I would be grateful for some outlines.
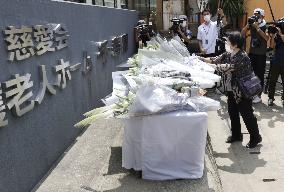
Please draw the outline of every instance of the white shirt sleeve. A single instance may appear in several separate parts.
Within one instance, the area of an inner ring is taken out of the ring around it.
[[[202,40],[201,27],[200,25],[198,28],[197,38],[198,40]]]

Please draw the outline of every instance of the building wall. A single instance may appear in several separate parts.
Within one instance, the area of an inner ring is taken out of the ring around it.
[[[245,0],[246,2],[246,10],[248,14],[248,16],[251,16],[253,14],[253,10],[256,8],[261,8],[265,10],[265,17],[266,21],[272,21],[272,17],[267,0]],[[284,13],[282,9],[284,6],[284,1],[282,0],[270,0],[270,2],[273,12],[275,19],[278,19],[284,17]]]
[[[116,66],[134,54],[135,48],[134,44],[133,29],[138,19],[137,12],[133,11],[66,2],[59,2],[47,0],[10,0],[0,2],[0,27],[1,31],[0,46],[0,82],[2,83],[12,78],[12,74],[18,74],[23,75],[30,72],[33,85],[32,89],[34,96],[39,92],[41,79],[39,71],[39,65],[45,65],[49,82],[53,83],[57,78],[54,68],[57,64],[59,59],[63,59],[71,64],[83,63],[83,51],[87,51],[92,61],[93,70],[84,76],[83,67],[71,73],[72,79],[68,81],[65,89],[56,88],[56,95],[51,95],[46,92],[45,96],[41,104],[35,106],[33,110],[20,117],[14,116],[10,110],[5,109],[8,125],[0,128],[0,192],[28,192],[34,187],[69,146],[74,142],[76,138],[83,130],[74,128],[74,124],[83,118],[82,114],[102,104],[100,100],[112,91],[112,80],[111,73],[116,70]],[[25,60],[11,62],[7,60],[8,54],[3,30],[8,26],[14,26],[18,27],[24,26],[44,25],[49,23],[58,24],[64,24],[67,28],[69,36],[69,46],[55,52],[49,52],[39,56],[35,55]],[[110,39],[115,36],[124,34],[128,34],[128,51],[117,57],[113,57],[109,53],[105,64],[97,56],[98,48],[96,42],[109,40],[108,48],[111,46]],[[2,91],[6,90],[2,84]],[[4,99],[6,105],[9,100]]]

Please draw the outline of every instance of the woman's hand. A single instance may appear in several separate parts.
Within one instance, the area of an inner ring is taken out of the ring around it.
[[[198,59],[208,64],[211,64],[212,62],[210,58],[206,58],[199,56],[198,55]]]
[[[214,64],[207,64],[209,65],[216,70],[217,66]]]
[[[200,56],[197,56],[198,59],[204,62],[205,58]]]

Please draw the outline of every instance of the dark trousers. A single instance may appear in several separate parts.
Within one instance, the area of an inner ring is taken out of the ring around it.
[[[269,82],[269,86],[268,95],[269,99],[274,99],[275,91],[276,84],[279,77],[279,75],[281,75],[282,83],[283,92],[282,95],[282,101],[284,98],[284,65],[282,66],[280,66],[276,64],[272,64],[270,71]]]
[[[264,87],[264,77],[266,66],[266,55],[261,55],[249,54],[249,55],[251,62],[252,67],[254,72],[256,76],[260,79],[262,87]],[[258,95],[261,96],[261,93]]]
[[[232,137],[240,137],[241,135],[241,130],[240,113],[242,117],[245,124],[250,135],[250,140],[254,140],[258,138],[259,136],[259,131],[258,127],[257,120],[253,113],[252,102],[252,100],[248,99],[244,99],[239,103],[237,103],[232,92],[228,92],[228,110],[231,122],[231,125]]]

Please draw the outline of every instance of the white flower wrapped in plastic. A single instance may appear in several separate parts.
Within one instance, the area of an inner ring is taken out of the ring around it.
[[[190,106],[187,102],[186,97],[187,99],[186,95],[179,96],[177,92],[167,87],[158,85],[156,84],[143,84],[145,85],[141,86],[139,90],[137,91],[136,96],[133,102],[129,107],[129,116],[139,116],[155,114],[184,109],[191,111],[196,111],[194,107],[195,106]]]
[[[190,55],[190,54],[187,49],[185,45],[174,39],[171,39],[169,43],[171,44],[173,48],[174,48],[184,57],[189,57]],[[178,36],[177,38],[179,38]]]

